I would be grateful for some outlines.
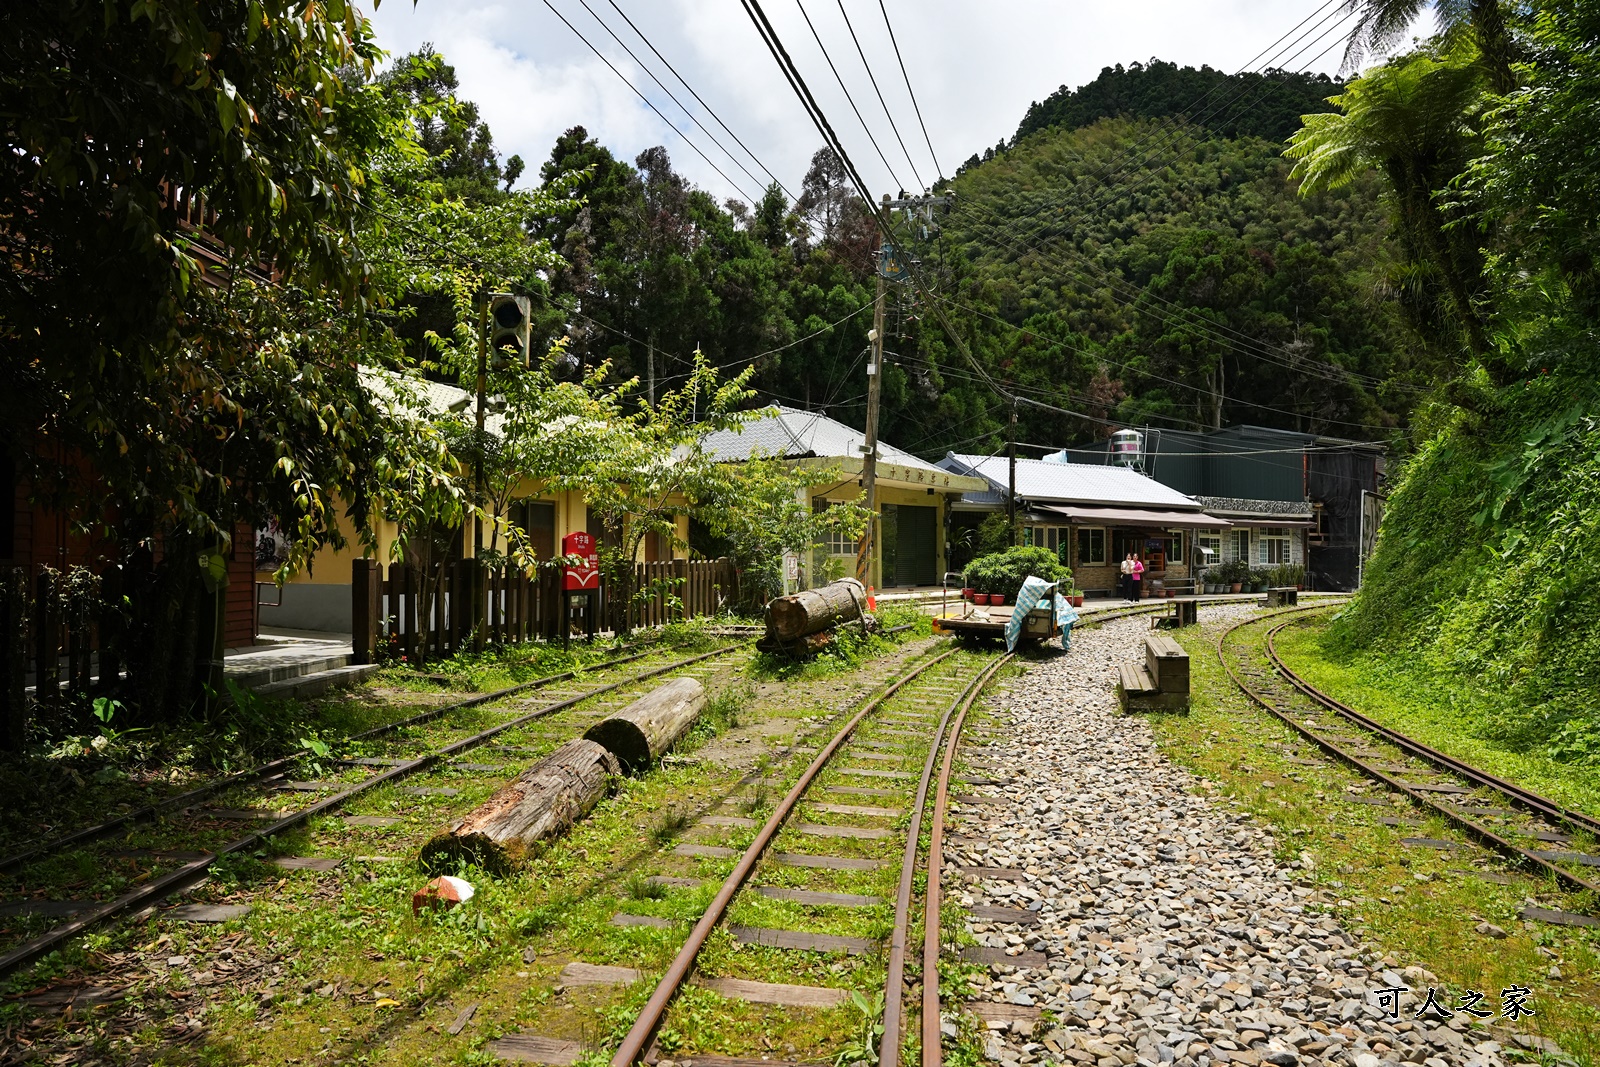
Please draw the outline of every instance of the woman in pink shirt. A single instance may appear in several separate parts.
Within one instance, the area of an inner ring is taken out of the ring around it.
[[[1133,558],[1132,585],[1133,598],[1136,602],[1142,598],[1142,583],[1145,567],[1139,555],[1135,554]]]

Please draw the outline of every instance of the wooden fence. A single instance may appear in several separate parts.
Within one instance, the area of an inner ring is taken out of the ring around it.
[[[594,610],[602,627],[617,630],[656,626],[675,620],[717,614],[734,596],[735,569],[730,558],[705,561],[676,560],[637,564],[633,592],[649,594],[630,598],[605,583],[592,598],[563,593],[559,570],[543,571],[533,579],[516,567],[484,568],[467,559],[433,567],[426,575],[421,568],[397,563],[385,568],[376,560],[355,560],[352,571],[354,662],[367,663],[403,655],[411,663],[452,654],[481,644],[557,640],[574,622],[574,612]]]

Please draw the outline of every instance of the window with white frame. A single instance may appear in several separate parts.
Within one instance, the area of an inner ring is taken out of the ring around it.
[[[1263,529],[1261,537],[1262,549],[1262,563],[1269,565],[1278,565],[1287,564],[1290,560],[1290,536],[1285,528],[1269,528]]]
[[[1222,562],[1222,537],[1220,533],[1200,533],[1196,535],[1198,547],[1204,550],[1209,550],[1209,555],[1202,551],[1202,563],[1208,565]]]
[[[1184,532],[1180,530],[1170,530],[1171,546],[1168,556],[1169,562],[1184,565],[1188,562],[1184,549]]]
[[[1028,547],[1042,547],[1061,557],[1061,547],[1069,538],[1068,530],[1060,527],[1030,526],[1024,528],[1024,545]]]
[[[1102,528],[1081,528],[1077,531],[1078,551],[1078,564],[1084,566],[1098,566],[1105,565],[1107,561],[1107,545],[1106,530]]]
[[[1250,531],[1247,527],[1232,531],[1232,560],[1242,560],[1248,563],[1251,559],[1251,542]]]
[[[831,556],[857,556],[859,546],[858,539],[852,538],[835,526],[826,531],[820,546]],[[830,501],[820,501],[814,509],[819,513],[835,505]]]

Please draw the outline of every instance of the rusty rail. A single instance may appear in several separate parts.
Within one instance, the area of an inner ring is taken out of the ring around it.
[[[612,1058],[612,1067],[630,1067],[642,1059],[673,998],[688,978],[702,947],[794,808],[819,773],[852,735],[859,724],[902,688],[934,666],[957,654],[952,648],[914,667],[866,702],[836,733],[809,765],[762,826],[696,924]]]
[[[1311,685],[1286,665],[1276,651],[1274,637],[1290,623],[1283,623],[1269,631],[1266,641],[1268,654],[1275,668],[1292,685],[1309,698],[1355,724],[1380,735],[1390,743],[1449,772],[1485,787],[1497,790],[1553,825],[1569,824],[1600,836],[1600,820],[1581,812],[1566,808],[1530,790],[1499,778],[1383,725]]]
[[[127,912],[154,903],[196,883],[220,857],[252,850],[273,836],[341,806],[376,787],[412,775],[480,745],[501,734],[638,681],[674,671],[733,650],[739,645],[730,645],[642,672],[545,706],[456,741],[417,758],[374,775],[344,791],[314,803],[218,849],[99,907],[33,938],[0,955],[0,977],[12,972],[99,924]],[[495,695],[485,693],[471,702],[481,704]]]
[[[83,844],[104,837],[132,824],[148,820],[170,811],[179,810],[228,788],[262,781],[288,769],[297,761],[309,755],[309,749],[300,749],[283,757],[220,778],[195,788],[94,825],[82,828],[15,854],[0,858],[0,873],[9,873],[29,863],[73,845]],[[343,742],[365,740],[438,718],[455,711],[488,703],[575,678],[581,672],[571,670],[438,706],[412,716],[349,736]],[[582,669],[600,671],[653,655],[655,650],[647,649],[588,666]],[[739,646],[730,645],[719,651],[727,651]]]
[[[939,742],[944,736],[952,715],[964,715],[990,679],[1013,656],[1009,653],[1000,657],[979,673],[944,713],[934,733],[915,797],[897,892],[894,923],[886,972],[884,1029],[879,1048],[879,1067],[897,1067],[899,1061],[901,1012],[904,996],[904,968],[917,855],[919,850],[922,820],[933,769],[939,755]],[[936,807],[933,824],[935,835],[942,829],[942,810]],[[948,768],[940,783],[947,784]],[[930,870],[930,882],[936,877]],[[933,983],[937,987],[937,971]]]
[[[923,1067],[938,1067],[942,1062],[942,1047],[938,963],[941,950],[941,885],[943,834],[950,780],[961,729],[985,682],[1014,656],[1008,652],[992,664],[961,700],[959,711],[948,732],[932,815],[924,909],[923,978],[921,1021],[921,1054]]]
[[[1564,869],[1441,803],[1365,761],[1336,743],[1308,728],[1258,690],[1242,680],[1229,662],[1225,653],[1227,638],[1244,626],[1259,624],[1274,616],[1309,611],[1315,607],[1290,609],[1273,615],[1244,620],[1231,626],[1220,635],[1217,645],[1218,659],[1231,680],[1253,702],[1284,722],[1324,751],[1407,798],[1418,806],[1437,814],[1481,844],[1505,856],[1520,865],[1554,877],[1569,888],[1600,893],[1600,886]],[[1359,721],[1359,717],[1350,721],[1386,739],[1392,731],[1372,729]],[[1432,750],[1407,738],[1411,750],[1419,754]],[[1498,790],[1501,786],[1488,784],[1491,776],[1474,770],[1484,781],[1479,783]],[[1274,633],[1286,626],[1286,622],[1273,629]]]

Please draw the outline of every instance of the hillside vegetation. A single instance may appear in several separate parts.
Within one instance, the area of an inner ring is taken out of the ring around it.
[[[1423,673],[1468,683],[1478,732],[1518,748],[1544,748],[1559,759],[1600,758],[1600,611],[1600,451],[1600,390],[1591,376],[1575,377],[1571,370],[1540,376],[1507,391],[1500,407],[1489,416],[1456,409],[1441,413],[1441,423],[1406,466],[1389,503],[1378,551],[1370,563],[1361,597],[1334,626],[1334,649],[1378,651]]]
[[[1047,128],[1079,129],[1103,118],[1179,118],[1229,137],[1249,136],[1279,143],[1299,128],[1303,114],[1332,110],[1326,100],[1341,90],[1342,84],[1324,75],[1270,69],[1260,72],[1249,71],[1231,75],[1204,65],[1198,69],[1153,59],[1149,62],[1104,67],[1097,79],[1074,90],[1063,86],[1043,101],[1033,103],[1016,131],[1016,141]]]
[[[1594,5],[1552,0],[1530,17],[1499,26],[1493,20],[1414,50],[1366,73],[1339,100],[1339,112],[1309,121],[1289,151],[1308,188],[1334,187],[1371,168],[1384,175],[1400,252],[1440,347],[1454,348],[1459,366],[1416,422],[1416,451],[1398,471],[1363,592],[1331,631],[1334,650],[1364,655],[1381,670],[1411,674],[1452,690],[1479,735],[1565,759],[1600,763],[1600,419],[1600,236],[1592,222],[1600,189],[1600,68],[1592,61],[1600,14]],[[1495,59],[1510,54],[1526,57],[1512,68]]]

